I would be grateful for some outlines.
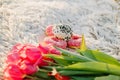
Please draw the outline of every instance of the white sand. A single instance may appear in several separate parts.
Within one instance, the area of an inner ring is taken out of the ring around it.
[[[82,34],[84,34],[86,38],[87,46],[90,48],[95,49],[99,49],[119,59],[120,59],[120,25],[120,15],[118,15],[118,4],[113,0],[1,0],[0,3],[0,58],[0,67],[2,70],[3,66],[1,62],[4,62],[5,56],[14,44],[19,43],[31,43],[36,45],[41,41],[43,40],[44,34],[42,30],[40,28],[45,27],[50,24],[54,24],[63,23],[71,25],[75,33]]]

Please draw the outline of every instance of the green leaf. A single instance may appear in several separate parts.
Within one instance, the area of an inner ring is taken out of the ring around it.
[[[87,57],[81,55],[77,53],[73,52],[63,49],[56,47],[55,48],[60,51],[61,51],[63,55],[76,58],[79,59],[80,63],[81,62],[93,61],[95,61]]]
[[[82,35],[82,42],[80,46],[80,50],[83,51],[87,50],[87,48],[85,40],[84,35]]]
[[[41,79],[38,80],[42,79],[41,80],[47,79],[47,80],[51,77],[48,76],[48,71],[47,70],[39,69],[39,71],[38,71],[31,76],[33,76]],[[35,78],[35,80],[36,80],[36,79]]]
[[[120,67],[120,64],[118,60],[109,55],[104,53],[105,52],[101,52],[97,50],[89,50],[83,51],[79,50],[78,52],[79,52],[84,56],[92,59],[100,62],[103,62],[111,64],[119,65]]]
[[[120,77],[120,66],[109,64],[101,62],[80,62],[67,66],[63,67],[60,69],[71,70],[80,70],[93,71],[103,73],[107,73],[115,75],[119,75]],[[59,69],[59,68],[58,67],[58,69]]]
[[[71,64],[67,61],[67,59],[66,61],[62,55],[57,56],[59,55],[49,54],[47,54],[46,56],[51,58],[55,60],[55,62],[59,63],[57,64],[63,66]]]
[[[79,50],[78,52],[82,55],[91,59],[97,61],[96,57],[93,55],[92,51],[88,50],[84,51]]]
[[[109,74],[106,74],[98,72],[87,71],[79,70],[61,70],[58,72],[62,75],[71,76],[75,75],[73,76],[104,76]]]
[[[87,76],[89,77],[85,76],[73,76],[71,77],[72,79],[70,80],[94,80],[95,77],[93,77]]]
[[[120,76],[110,75],[108,76],[96,77],[95,80],[120,80]]]
[[[66,65],[76,63],[74,62],[78,62],[81,61],[77,58],[72,57],[68,56],[59,55],[51,54],[47,54],[46,56],[51,58],[55,60],[58,64],[62,62],[56,61],[58,60],[62,60],[63,62],[67,62],[67,64],[64,64],[64,63],[61,65]]]

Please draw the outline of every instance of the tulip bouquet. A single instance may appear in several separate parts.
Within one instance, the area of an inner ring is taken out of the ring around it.
[[[51,38],[50,41],[46,40],[46,41],[50,43],[50,44],[47,43],[46,45],[40,44],[37,46],[36,46],[29,44],[16,44],[8,54],[6,62],[7,65],[4,71],[4,80],[119,80],[120,78],[120,62],[114,58],[98,50],[92,50],[87,48],[85,42],[84,36],[81,37],[81,41],[72,41],[73,40],[75,39],[80,40],[80,37],[77,37],[77,39],[74,35],[74,39],[72,36],[71,40],[69,39],[70,40],[65,42],[67,42],[71,41],[70,43],[68,43],[70,47],[74,48],[74,51],[70,51],[66,49],[63,49],[67,46],[64,46],[64,43],[61,47],[60,44],[51,44],[52,43],[51,39],[55,40],[56,42],[56,39]],[[79,43],[79,46],[77,45],[75,43]],[[59,41],[63,40],[64,39],[60,39]]]

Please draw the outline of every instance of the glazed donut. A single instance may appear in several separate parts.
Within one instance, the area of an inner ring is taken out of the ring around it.
[[[82,37],[76,34],[73,34],[71,38],[72,39],[69,39],[67,43],[69,48],[80,48],[81,43],[82,39]]]
[[[50,25],[46,27],[45,32],[47,36],[54,36],[53,31],[52,32],[53,27],[54,26]]]
[[[46,31],[46,33],[48,37],[47,36],[44,40],[45,43],[50,44],[51,44],[58,47],[63,48],[65,49],[66,47],[73,48],[80,48],[81,43],[82,39],[82,37],[78,35],[73,33],[72,29],[69,27],[71,26],[59,24],[57,25],[53,25],[47,26]]]
[[[55,36],[49,36],[44,38],[44,42],[47,44],[53,44],[51,45],[55,46],[65,49],[67,46],[67,42],[65,40],[56,38]]]
[[[68,25],[59,24],[57,25],[53,25],[47,26],[45,32],[47,36],[54,36],[60,39],[62,39],[66,40],[66,41],[70,39],[72,35],[72,31],[73,32],[70,26]]]

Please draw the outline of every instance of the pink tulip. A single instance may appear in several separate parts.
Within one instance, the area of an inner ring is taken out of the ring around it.
[[[32,74],[38,71],[37,66],[34,66],[33,64],[22,62],[20,68],[23,73],[28,74]]]
[[[11,64],[7,66],[4,72],[4,79],[7,80],[23,80],[23,79],[25,76],[24,72],[23,74],[22,72],[19,67],[19,66],[12,64]]]

